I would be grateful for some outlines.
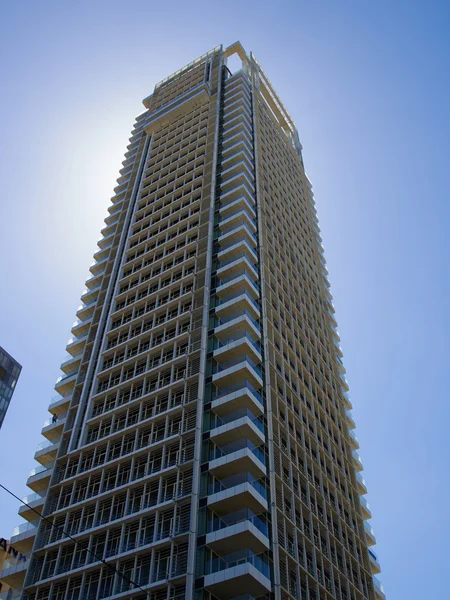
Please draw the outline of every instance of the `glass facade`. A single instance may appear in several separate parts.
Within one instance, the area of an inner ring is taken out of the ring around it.
[[[22,368],[20,364],[15,360],[0,346],[0,428],[1,428],[13,394],[14,390]]]

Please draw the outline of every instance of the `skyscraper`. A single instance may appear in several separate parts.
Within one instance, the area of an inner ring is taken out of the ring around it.
[[[1,347],[0,348],[0,428],[1,428],[13,394],[18,379],[22,368],[20,364]]]
[[[380,568],[370,546],[374,545],[353,420],[311,186],[305,174],[297,129],[256,59],[237,43],[225,49],[220,45],[159,83],[144,101],[145,111],[137,117],[114,196],[67,349],[69,353],[49,411],[53,415],[42,431],[47,440],[37,449],[36,458],[42,465],[32,472],[27,483],[35,493],[19,511],[31,524],[15,530],[11,543],[22,552],[30,552],[28,565],[19,565],[13,573],[24,581],[24,598],[36,600],[72,600],[114,598],[161,600],[255,598],[318,600],[373,600],[385,597],[374,575]],[[232,74],[227,65],[232,55],[240,58],[242,68]],[[44,512],[41,522],[28,506]]]

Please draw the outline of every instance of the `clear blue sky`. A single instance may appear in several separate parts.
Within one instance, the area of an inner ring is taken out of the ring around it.
[[[141,99],[151,93],[155,83],[217,44],[229,45],[238,38],[259,60],[298,126],[307,170],[314,187],[339,324],[371,505],[384,586],[390,600],[419,600],[448,597],[449,516],[449,307],[449,91],[449,3],[434,1],[252,1],[209,2],[90,1],[64,2],[3,0],[0,17],[0,58],[1,62],[0,221],[1,282],[0,305],[0,344],[23,364],[22,375],[0,435],[1,452],[0,481],[22,496],[28,492],[25,484],[48,405],[84,283],[135,116],[141,111]],[[19,520],[16,505],[0,491],[0,536],[7,537]]]

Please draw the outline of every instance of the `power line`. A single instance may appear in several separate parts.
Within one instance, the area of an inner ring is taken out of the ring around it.
[[[104,564],[108,568],[124,580],[131,584],[136,588],[140,590],[149,598],[152,598],[147,591],[143,589],[140,585],[119,571],[112,565],[96,554],[82,543],[74,538],[68,533],[64,529],[63,527],[54,523],[49,519],[40,513],[6,487],[0,483],[0,488],[4,489],[8,493],[31,510],[38,515],[39,518],[48,523],[53,527],[61,531],[62,533],[76,544],[82,547],[85,551],[89,553],[97,560]]]

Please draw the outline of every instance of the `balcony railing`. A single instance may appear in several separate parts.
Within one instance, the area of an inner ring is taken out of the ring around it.
[[[246,341],[260,353],[261,353],[261,344],[259,341],[255,341],[246,331],[242,333],[234,336],[229,337],[224,340],[220,340],[216,338],[213,341],[213,350],[217,350],[227,346],[235,342],[240,342]]]
[[[211,519],[207,519],[201,534],[205,534],[215,532],[236,524],[247,521],[250,522],[264,535],[268,538],[268,526],[267,519],[264,514],[256,515],[249,509],[242,509],[223,516],[215,516]]]
[[[259,324],[257,320],[253,316],[250,312],[244,309],[244,310],[237,311],[231,314],[232,315],[227,315],[226,319],[221,319],[223,318],[216,317],[215,322],[215,328],[220,326],[225,325],[238,318],[244,316],[246,316],[255,327],[259,330]]]
[[[29,504],[34,501],[37,500],[42,500],[46,497],[44,495],[43,497],[40,493],[34,492],[36,493],[29,494],[21,499],[24,504]]]
[[[35,468],[30,472],[29,477],[42,473],[46,471],[50,471],[53,469],[54,463],[54,462],[51,463],[44,466],[39,466]]]
[[[259,448],[246,438],[229,443],[223,446],[214,445],[210,440],[210,445],[208,455],[208,460],[212,461],[229,455],[240,450],[249,449],[260,462],[264,465],[266,464],[266,459],[260,445]]]
[[[211,414],[210,423],[206,427],[204,431],[211,431],[226,424],[231,423],[241,418],[246,417],[264,434],[264,423],[260,417],[256,417],[249,409],[242,408],[229,414],[225,415],[221,417],[213,413]]]
[[[373,578],[374,586],[379,596],[380,596],[383,598],[385,598],[385,594],[383,586],[380,581],[376,576],[373,576]]]
[[[268,494],[265,485],[261,479],[257,479],[248,472],[244,472],[221,479],[214,477],[212,481],[207,484],[206,495],[212,495],[235,487],[244,483],[248,483],[267,501]]]
[[[245,362],[252,368],[259,377],[262,377],[262,372],[261,367],[254,363],[252,359],[249,355],[242,355],[227,361],[214,365],[213,372],[215,374],[219,373]]]
[[[78,374],[78,370],[77,370],[67,374],[66,374],[63,376],[58,377],[58,378],[56,381],[55,385],[57,385],[77,375]]]
[[[242,390],[248,389],[251,393],[260,403],[260,404],[264,404],[263,396],[261,394],[249,381],[245,380],[216,390],[212,392],[212,399],[216,400],[233,393],[234,392],[238,392]]]
[[[52,417],[43,422],[43,428],[48,427],[46,426],[60,424],[64,423],[65,419],[67,415],[65,414],[56,418]],[[58,396],[56,401],[58,401],[62,399],[62,397]]]
[[[219,269],[220,269],[234,262],[236,262],[240,259],[243,258],[247,259],[247,260],[251,266],[255,269],[255,270],[257,274],[257,269],[258,265],[257,264],[253,262],[252,258],[249,254],[248,252],[243,251],[225,261],[221,261],[219,257],[220,262]]]
[[[242,200],[246,201],[250,206],[253,210],[255,206],[252,206],[252,202],[254,202],[254,200],[247,197],[243,195],[242,195],[237,198],[233,198],[230,200],[223,202],[221,201],[219,204],[220,209],[224,209],[232,204],[239,202]]]
[[[239,291],[238,295],[234,294],[220,298],[216,303],[216,307],[218,307],[222,305],[232,301],[232,300],[242,298],[240,297],[245,296],[247,300],[249,300],[259,311],[260,309],[258,302],[251,297],[246,291]]]
[[[256,287],[258,281],[255,281],[255,274],[242,267],[238,272],[231,275],[227,277],[218,277],[217,287],[224,285],[229,282],[243,276],[247,276],[250,280]]]
[[[247,549],[243,549],[231,554],[206,561],[204,575],[212,574],[227,569],[232,568],[244,563],[250,563],[267,578],[270,579],[270,567],[268,559],[264,553],[258,555]]]
[[[54,445],[58,443],[58,442],[47,440],[45,440],[37,445],[36,450],[36,452]]]
[[[15,527],[14,528],[11,537],[17,536],[18,535],[36,528],[37,526],[37,521],[33,522],[31,522],[23,523]]]
[[[248,226],[248,221],[242,221],[235,223],[232,228],[220,232],[219,239],[219,243],[221,238],[234,232],[241,227],[245,227],[246,231],[252,239],[254,239],[257,243],[258,239],[256,234],[251,231]],[[221,250],[227,249],[230,245],[234,245],[236,242],[232,242],[231,244],[223,246],[221,244]]]

